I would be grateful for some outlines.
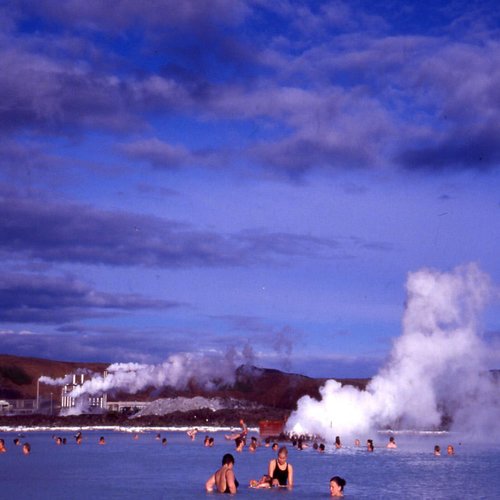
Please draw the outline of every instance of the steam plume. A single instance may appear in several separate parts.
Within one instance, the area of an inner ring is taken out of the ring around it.
[[[118,363],[110,365],[105,376],[97,375],[77,387],[72,391],[71,396],[77,398],[84,394],[92,395],[104,392],[118,391],[125,391],[129,393],[135,393],[148,387],[159,388],[169,386],[179,389],[186,389],[190,383],[194,382],[204,389],[213,389],[224,383],[230,383],[234,382],[236,370],[237,353],[232,352],[224,356],[217,354],[199,354],[185,353],[172,355],[163,363],[156,365],[152,365],[133,363]]]
[[[39,377],[38,381],[41,383],[48,385],[60,386],[63,385],[68,384],[70,383],[72,379],[72,375],[66,375],[65,377],[53,378],[47,376],[43,376]]]
[[[488,277],[474,263],[456,268],[451,274],[424,269],[409,275],[407,283],[407,302],[403,319],[403,334],[395,341],[389,362],[372,380],[364,392],[350,386],[343,386],[331,379],[321,389],[321,402],[305,396],[299,400],[297,409],[288,420],[287,426],[292,432],[318,434],[330,439],[339,434],[347,435],[361,434],[373,429],[388,427],[431,429],[439,427],[445,417],[451,418],[454,429],[479,434],[487,426],[488,432],[499,428],[498,418],[500,406],[499,391],[483,363],[484,346],[478,333],[477,319],[489,296],[492,288]]]

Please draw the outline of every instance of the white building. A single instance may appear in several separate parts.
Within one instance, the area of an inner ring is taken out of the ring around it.
[[[0,400],[0,413],[6,413],[10,411],[12,407],[10,403],[9,402],[4,400]]]
[[[61,409],[68,409],[76,407],[79,402],[83,403],[83,406],[87,407],[91,410],[96,409],[106,409],[107,405],[107,394],[103,393],[98,395],[83,395],[79,398],[75,398],[71,396],[72,391],[78,387],[82,386],[86,380],[86,374],[73,374],[71,382],[63,386],[61,394]],[[81,398],[87,398],[83,402]]]

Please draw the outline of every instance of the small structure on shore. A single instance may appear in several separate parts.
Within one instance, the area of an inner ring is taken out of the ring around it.
[[[259,433],[262,438],[271,437],[276,437],[280,435],[284,432],[285,422],[284,420],[260,420],[259,423]]]

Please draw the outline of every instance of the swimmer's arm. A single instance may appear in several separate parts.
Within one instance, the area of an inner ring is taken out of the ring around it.
[[[291,464],[288,464],[288,487],[293,487],[293,468]]]
[[[212,492],[216,483],[215,476],[215,474],[213,474],[207,481],[205,485],[207,493],[208,492]]]
[[[268,474],[272,479],[275,468],[276,465],[275,460],[271,460],[269,463],[268,470]]]
[[[232,470],[228,470],[226,476],[227,487],[231,493],[235,494],[237,490],[235,482],[235,476],[233,471]]]

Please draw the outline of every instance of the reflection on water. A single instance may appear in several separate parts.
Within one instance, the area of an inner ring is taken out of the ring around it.
[[[204,435],[201,431],[193,442],[183,433],[175,432],[161,433],[169,441],[165,448],[156,437],[157,432],[144,432],[135,440],[130,433],[103,431],[86,431],[81,446],[76,445],[73,432],[56,432],[67,439],[67,445],[56,446],[51,432],[29,432],[20,441],[29,441],[32,447],[32,455],[22,456],[21,447],[14,447],[15,433],[0,433],[8,449],[7,453],[0,454],[0,497],[23,499],[173,499],[218,497],[204,492],[204,482],[219,466],[222,454],[233,451],[233,444],[225,440],[222,433],[215,433],[215,448],[205,448],[202,443]],[[259,477],[266,472],[268,461],[276,456],[269,448],[261,447],[255,452],[233,453],[236,459],[235,470],[241,485],[237,496],[243,498],[255,498],[264,495],[284,495],[288,498],[328,498],[328,481],[331,476],[339,475],[347,479],[346,498],[359,499],[369,498],[442,499],[470,497],[488,499],[498,498],[500,490],[500,452],[492,448],[481,447],[449,435],[398,436],[398,450],[385,450],[386,436],[375,436],[375,453],[369,453],[363,448],[346,447],[337,451],[327,442],[327,453],[321,454],[311,448],[299,451],[290,447],[289,461],[294,465],[296,486],[293,491],[274,491],[252,490],[247,487],[250,479]],[[435,444],[440,444],[444,454],[440,457],[434,457],[432,451]],[[450,443],[455,446],[456,456],[446,456],[446,446]],[[105,435],[107,444],[101,447],[97,444],[100,435]]]

